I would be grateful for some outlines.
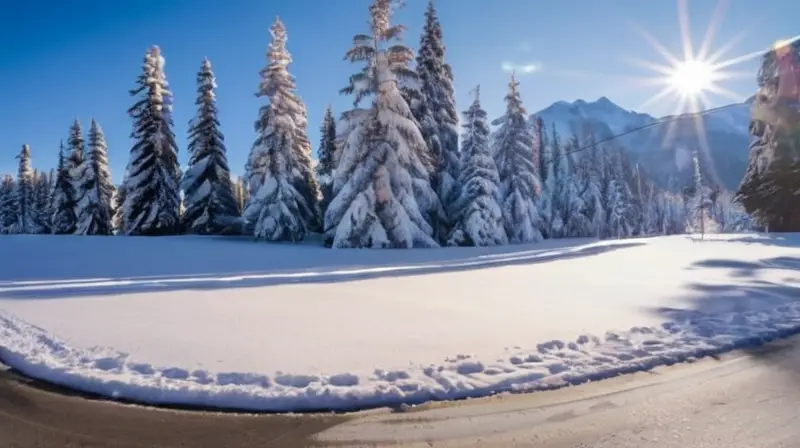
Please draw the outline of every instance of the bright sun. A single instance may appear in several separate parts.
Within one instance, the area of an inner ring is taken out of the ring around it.
[[[668,77],[668,82],[671,88],[684,96],[695,97],[702,94],[707,91],[713,89],[716,76],[715,69],[712,64],[703,61],[690,59],[676,63]]]

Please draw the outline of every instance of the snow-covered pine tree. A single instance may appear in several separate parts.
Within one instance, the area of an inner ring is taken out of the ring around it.
[[[627,151],[621,148],[616,151],[617,162],[618,166],[617,171],[620,177],[620,181],[624,186],[623,192],[625,196],[627,205],[627,212],[625,220],[629,229],[629,236],[639,236],[641,231],[641,211],[636,205],[637,198],[635,177],[633,167],[631,164]]]
[[[663,227],[658,219],[657,206],[659,198],[663,193],[652,181],[644,170],[636,163],[634,170],[634,177],[638,194],[637,202],[641,206],[640,235],[645,236],[659,235],[664,233]]]
[[[129,235],[165,235],[178,233],[180,226],[180,214],[181,206],[180,183],[181,174],[177,156],[178,151],[172,126],[172,94],[169,89],[164,70],[164,59],[158,47],[154,47],[145,54],[142,73],[137,80],[138,86],[130,92],[132,96],[139,97],[128,113],[134,121],[132,136],[135,142],[131,150],[124,186],[123,221],[124,232]]]
[[[336,150],[336,124],[332,109],[330,105],[326,110],[320,129],[321,138],[318,150],[318,160],[316,168],[317,179],[320,187],[322,198],[320,202],[320,208],[321,216],[324,217],[328,205],[332,199],[333,180],[333,176],[335,168],[334,157]]]
[[[542,237],[540,230],[541,220],[537,207],[537,197],[541,187],[532,158],[533,138],[532,133],[526,121],[526,114],[518,89],[519,83],[513,74],[505,100],[507,106],[502,125],[495,136],[497,147],[494,152],[499,173],[500,185],[499,197],[503,211],[504,225],[511,244],[541,241]]]
[[[318,229],[319,218],[318,213],[319,189],[315,179],[311,162],[311,147],[307,134],[307,115],[305,106],[295,92],[296,87],[294,78],[286,69],[292,60],[286,46],[287,37],[286,28],[277,17],[270,29],[272,40],[267,53],[268,65],[260,71],[261,79],[258,96],[269,98],[269,104],[261,107],[256,125],[258,136],[251,150],[247,166],[247,174],[251,197],[244,215],[256,238],[272,241],[300,241],[309,233]]]
[[[582,180],[577,160],[580,155],[580,142],[576,135],[569,140],[563,152],[564,164],[567,168],[561,170],[567,172],[566,182],[561,183],[562,187],[558,189],[562,205],[563,237],[589,237],[594,235],[593,223],[589,220],[584,212],[586,208],[581,192]]]
[[[198,96],[195,103],[198,107],[195,117],[190,123],[188,148],[189,156],[189,164],[182,180],[184,196],[183,229],[188,232],[202,234],[218,234],[230,228],[239,215],[238,206],[235,199],[223,136],[218,118],[215,93],[216,81],[209,59],[205,59],[197,76]]]
[[[566,145],[562,144],[557,132],[553,126],[553,163],[553,176],[551,197],[552,211],[551,227],[550,231],[551,237],[556,238],[584,236],[590,236],[592,232],[588,227],[588,222],[580,211],[584,208],[576,182],[576,171],[572,154],[579,149],[578,137],[573,137]]]
[[[712,233],[716,232],[716,222],[712,219],[709,208],[706,187],[703,181],[698,152],[695,148],[692,153],[693,173],[692,182],[687,192],[687,220],[687,231],[691,233],[701,233],[701,240],[706,233]]]
[[[580,195],[584,206],[583,212],[588,220],[591,231],[591,236],[600,237],[605,219],[604,213],[603,186],[603,171],[601,154],[593,132],[589,126],[586,126],[584,130],[584,144],[588,149],[580,154],[580,162],[582,167],[581,174],[582,178],[581,191]]]
[[[445,211],[450,214],[453,202],[459,198],[458,184],[457,180],[460,174],[460,160],[458,144],[458,114],[456,108],[452,69],[445,61],[445,46],[443,42],[442,29],[433,0],[429,0],[425,15],[425,20],[418,53],[416,60],[416,65],[421,93],[427,109],[433,119],[435,135],[426,135],[426,128],[422,128],[423,136],[428,144],[435,169],[433,182]]]
[[[534,160],[536,171],[540,184],[540,191],[537,200],[537,207],[539,215],[539,230],[544,238],[552,238],[550,225],[553,213],[552,206],[552,196],[554,187],[553,164],[554,158],[551,144],[546,132],[544,123],[541,117],[534,117],[532,121],[531,127],[533,131],[534,153]]]
[[[70,164],[62,141],[59,151],[58,165],[56,171],[56,176],[53,189],[53,201],[51,223],[51,233],[56,234],[70,234],[74,233],[76,224],[74,193],[74,189],[69,169]]]
[[[14,233],[15,226],[18,219],[18,209],[15,194],[15,182],[13,176],[7,174],[0,178],[0,234],[5,234]]]
[[[604,151],[604,164],[606,172],[605,187],[604,191],[606,223],[606,237],[615,238],[623,238],[631,236],[632,230],[630,221],[631,195],[629,186],[621,170],[622,160],[621,150],[617,148],[610,148]]]
[[[67,140],[67,168],[72,188],[72,203],[75,208],[74,213],[76,217],[80,214],[79,203],[84,193],[84,177],[86,169],[86,165],[84,165],[86,148],[81,124],[79,120],[75,119],[69,130],[69,134]]]
[[[126,194],[125,189],[127,174],[126,174],[121,183],[116,186],[114,198],[113,200],[115,213],[113,219],[113,223],[115,234],[120,235],[125,234],[124,227],[124,206]]]
[[[340,135],[344,144],[338,153],[334,182],[334,197],[325,215],[325,226],[330,244],[335,247],[389,247],[402,248],[439,246],[432,236],[433,229],[426,219],[432,211],[441,209],[438,198],[430,183],[431,164],[427,157],[426,144],[408,105],[400,93],[397,81],[399,77],[412,77],[417,75],[407,67],[413,56],[411,50],[397,42],[405,28],[401,25],[391,25],[390,21],[393,10],[399,3],[394,0],[374,0],[370,8],[371,34],[355,35],[353,45],[345,57],[352,62],[364,62],[364,68],[350,78],[350,84],[341,92],[355,95],[355,109],[342,114],[343,131]],[[357,108],[359,103],[368,96],[373,96],[371,107],[367,109]]]
[[[40,225],[42,233],[50,233],[51,229],[52,205],[52,186],[50,176],[46,171],[35,171],[34,177],[35,179],[35,187],[34,192],[37,221]]]
[[[41,233],[42,228],[39,222],[36,208],[35,185],[34,171],[31,167],[31,151],[28,145],[24,144],[20,153],[17,157],[19,164],[17,180],[15,186],[14,198],[15,198],[17,210],[17,217],[16,221],[12,227],[12,233],[25,234],[36,234]]]
[[[498,202],[499,182],[499,174],[489,146],[490,131],[486,112],[481,108],[478,85],[473,103],[464,114],[464,127],[461,168],[461,173],[458,179],[460,196],[452,205],[454,228],[448,240],[448,245],[467,246],[490,246],[507,244],[508,240],[504,226],[502,210]]]
[[[83,193],[77,208],[80,214],[77,216],[75,233],[81,235],[114,235],[114,200],[115,188],[112,182],[108,162],[108,155],[107,144],[102,129],[93,118],[88,135],[88,150],[84,158],[84,176],[82,184]]]

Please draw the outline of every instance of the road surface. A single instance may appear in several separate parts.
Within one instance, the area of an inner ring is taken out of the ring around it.
[[[403,446],[412,447],[446,447],[629,448],[653,447],[662,448],[797,448],[800,444],[800,338],[794,338],[748,352],[733,352],[717,360],[709,359],[557,391],[438,404],[398,413],[380,410],[348,415],[252,416],[157,410],[98,401],[63,393],[5,372],[0,374],[0,446],[5,447],[293,447]]]

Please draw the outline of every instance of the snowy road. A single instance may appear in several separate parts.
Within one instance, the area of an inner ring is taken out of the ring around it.
[[[618,448],[650,446],[662,448],[723,447],[771,448],[798,446],[800,427],[797,423],[797,404],[800,400],[800,338],[795,338],[747,352],[731,352],[719,360],[708,359],[558,391],[498,397],[451,404],[432,405],[423,410],[396,414],[377,411],[351,416],[272,416],[248,417],[159,411],[116,405],[49,393],[19,382],[13,375],[0,374],[0,446],[74,446],[78,447],[185,446],[267,447],[272,446],[371,446],[448,447],[453,446],[583,448]]]
[[[644,446],[663,448],[720,447],[762,448],[795,447],[800,439],[800,427],[797,423],[797,404],[800,400],[800,337],[747,352],[732,353],[716,361],[710,358],[691,365],[685,365],[628,376],[600,383],[557,391],[476,401],[472,404],[387,416],[376,416],[349,422],[332,428],[318,436],[321,440],[338,442],[348,446],[355,440],[380,446],[392,443],[408,446],[463,447],[467,446],[496,447],[528,446],[560,448],[639,448]]]

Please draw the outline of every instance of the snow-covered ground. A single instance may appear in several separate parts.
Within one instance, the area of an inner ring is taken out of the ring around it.
[[[50,236],[7,236],[0,239],[0,359],[26,374],[89,392],[158,404],[178,404],[275,411],[353,408],[477,396],[512,390],[537,390],[582,382],[670,363],[800,331],[800,235],[781,238],[755,235],[730,235],[699,243],[686,236],[617,241],[563,240],[527,246],[417,250],[331,250],[312,245],[263,244],[244,239],[201,237],[149,238]]]

